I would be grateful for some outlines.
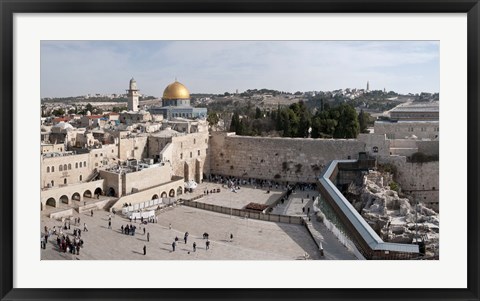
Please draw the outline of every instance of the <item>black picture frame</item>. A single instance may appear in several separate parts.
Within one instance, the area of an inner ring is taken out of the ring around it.
[[[479,26],[480,4],[478,0],[415,0],[409,1],[387,0],[382,1],[330,0],[233,0],[229,1],[213,0],[159,0],[141,1],[127,0],[123,1],[93,0],[60,1],[52,0],[24,1],[0,0],[1,18],[1,92],[2,98],[0,102],[1,122],[0,135],[3,146],[1,152],[0,169],[2,173],[0,210],[1,214],[0,243],[0,300],[52,300],[65,299],[114,300],[146,300],[233,299],[266,300],[280,299],[293,300],[354,300],[358,299],[369,300],[479,300],[479,227],[478,218],[480,214],[478,203],[479,199],[479,119],[480,113],[478,103],[480,99],[479,90]],[[464,289],[21,289],[13,288],[13,204],[14,200],[13,189],[14,160],[13,139],[13,19],[15,13],[133,13],[155,12],[172,13],[176,12],[191,13],[345,13],[467,13],[468,41],[468,112],[467,116],[468,132],[468,222],[468,273],[467,277],[468,287]]]

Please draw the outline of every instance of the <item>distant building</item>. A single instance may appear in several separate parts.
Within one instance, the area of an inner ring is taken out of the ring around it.
[[[385,134],[388,139],[439,139],[439,102],[432,102],[430,103],[426,103],[410,104],[398,106],[390,111],[390,120],[380,120],[375,122],[374,127],[375,134]]]
[[[179,117],[182,118],[206,118],[207,114],[207,108],[195,108],[190,105],[190,94],[187,88],[182,84],[175,80],[175,82],[167,86],[164,91],[162,99],[162,107],[153,107],[149,110],[151,114],[161,114],[166,119],[170,119]]]
[[[128,105],[127,107],[129,111],[134,111],[134,112],[138,111],[139,107],[139,97],[141,96],[137,87],[136,80],[132,77],[129,84],[129,89],[125,91],[127,91]]]

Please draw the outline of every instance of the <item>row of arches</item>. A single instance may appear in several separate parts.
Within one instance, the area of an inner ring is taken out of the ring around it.
[[[168,195],[166,191],[163,191],[160,195],[161,198],[171,197],[175,197],[177,194],[177,196],[182,194],[183,193],[183,189],[180,185],[175,192],[175,189],[170,189],[170,192],[169,190]],[[159,198],[158,194],[154,194],[151,199],[154,200]]]
[[[68,204],[72,201],[81,201],[83,195],[83,197],[92,198],[96,195],[101,195],[103,191],[102,190],[102,189],[98,187],[93,191],[93,195],[91,190],[85,190],[82,196],[80,193],[76,192],[72,194],[70,198],[66,195],[62,195],[57,201],[55,198],[51,197],[46,200],[45,205],[54,207],[58,207],[60,203]],[[43,203],[42,205],[42,211],[43,209]],[[114,188],[109,188],[112,189]]]

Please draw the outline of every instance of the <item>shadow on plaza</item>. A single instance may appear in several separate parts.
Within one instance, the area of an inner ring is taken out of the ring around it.
[[[298,245],[302,248],[303,252],[308,253],[312,259],[320,259],[320,253],[313,239],[308,232],[304,225],[300,225],[281,223],[277,223],[280,229],[281,229]],[[303,235],[298,235],[300,230]],[[298,254],[298,256],[302,256],[304,254]]]

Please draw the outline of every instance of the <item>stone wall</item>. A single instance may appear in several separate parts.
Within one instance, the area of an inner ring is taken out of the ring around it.
[[[203,180],[203,173],[205,173],[205,165],[209,144],[209,137],[208,132],[200,132],[186,135],[187,136],[172,137],[171,154],[172,158],[169,160],[171,161],[174,175],[184,177],[185,181],[193,180],[199,183]],[[170,152],[164,154],[166,157]]]
[[[41,187],[43,188],[49,187],[57,187],[65,185],[65,180],[67,185],[75,183],[79,183],[85,181],[87,177],[91,174],[92,170],[89,164],[90,161],[89,154],[79,154],[66,155],[55,157],[41,157]],[[63,167],[60,170],[60,165]],[[81,161],[81,167],[79,166]]]
[[[410,163],[406,161],[406,157],[402,156],[393,156],[389,157],[385,157],[379,158],[379,164],[388,163],[394,165],[397,171],[394,180],[399,183],[403,191],[414,196],[419,201],[431,204],[438,204],[439,200],[439,161],[423,163]]]
[[[131,137],[120,138],[119,141],[118,152],[118,156],[120,160],[135,159],[140,160],[147,157],[148,151],[148,136],[135,136]]]
[[[123,190],[121,177],[119,173],[107,171],[105,170],[100,170],[99,173],[101,178],[103,178],[105,182],[105,194],[109,195],[111,189],[115,190],[114,191],[114,196],[119,197],[123,195],[124,188]]]
[[[374,134],[385,134],[388,139],[405,139],[405,137],[410,137],[414,135],[419,138],[424,138],[435,139],[439,137],[439,121],[421,121],[397,122],[379,121],[374,122]]]
[[[417,141],[418,151],[423,153],[427,155],[439,155],[439,142],[438,140],[435,140],[431,141]]]
[[[164,193],[169,194],[173,190],[175,194],[174,197],[178,197],[180,191],[182,191],[184,185],[183,178],[178,180],[174,180],[164,184],[144,190],[139,192],[124,196],[118,199],[118,201],[111,207],[117,210],[121,210],[124,203],[128,203],[133,205],[147,201],[152,199],[156,196],[160,196]]]
[[[391,141],[386,138],[385,134],[359,134],[357,138],[359,141],[364,142],[366,146],[365,151],[369,153],[369,155],[376,157],[379,156],[388,156],[390,151]]]
[[[153,167],[144,169],[140,171],[128,173],[124,174],[125,180],[125,185],[124,189],[126,196],[136,191],[138,191],[153,187],[170,181],[172,177],[172,173],[170,165],[164,165],[166,166]]]
[[[358,159],[358,153],[365,151],[366,143],[358,140],[336,139],[286,138],[273,138],[237,136],[233,133],[212,133],[209,154],[210,173],[215,174],[228,175],[245,178],[274,179],[281,181],[309,182],[313,183],[327,162],[336,159]]]

